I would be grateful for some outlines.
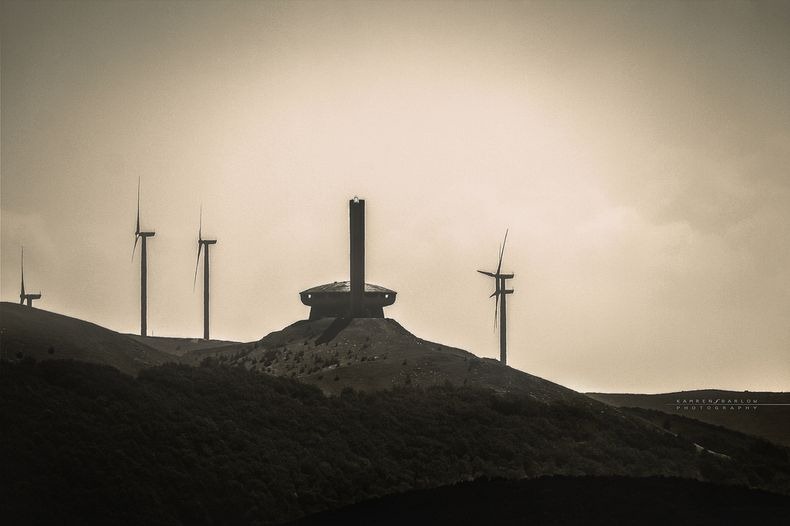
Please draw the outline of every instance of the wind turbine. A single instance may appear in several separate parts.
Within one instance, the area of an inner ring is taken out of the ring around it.
[[[135,233],[135,239],[132,256],[133,260],[138,240],[142,239],[141,246],[141,336],[146,336],[147,328],[147,238],[156,236],[154,231],[141,231],[140,226],[140,179],[138,179],[137,208],[137,215]]]
[[[217,239],[202,239],[202,206],[201,204],[200,213],[199,234],[195,273],[193,283],[193,291],[195,286],[201,252],[205,246],[204,260],[203,293],[204,329],[204,339],[209,341],[209,251],[209,246],[217,243]]]
[[[28,294],[25,292],[24,275],[24,246],[21,249],[21,280],[20,301],[20,305],[26,303],[28,307],[33,307],[33,300],[40,299],[42,296],[41,292],[34,294]]]
[[[506,296],[513,293],[514,289],[507,289],[506,280],[514,278],[514,273],[505,274],[501,273],[502,262],[508,231],[506,230],[503,242],[500,248],[498,265],[495,273],[479,270],[478,272],[495,279],[495,290],[490,297],[495,297],[495,313],[494,322],[496,327],[496,320],[500,297],[501,297],[501,309],[499,309],[500,321],[500,360],[503,364],[507,364],[507,352],[506,323],[507,319],[506,308]]]

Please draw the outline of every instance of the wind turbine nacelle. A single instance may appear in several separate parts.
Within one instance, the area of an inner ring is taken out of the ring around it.
[[[217,243],[217,241],[216,239],[212,240],[208,240],[205,239],[200,241],[200,243],[202,243],[206,245],[212,245]]]
[[[139,231],[138,236],[143,237],[153,237],[157,234],[154,232],[140,232]]]
[[[514,290],[512,289],[508,289],[504,291],[504,294],[513,294],[514,292]]]
[[[499,274],[499,278],[504,279],[512,279],[514,278],[514,274],[510,273],[512,274]]]

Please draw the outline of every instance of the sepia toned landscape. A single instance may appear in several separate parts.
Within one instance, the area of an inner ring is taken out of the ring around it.
[[[790,523],[790,323],[790,9],[786,2],[446,1],[1,1],[0,14],[0,516],[3,524],[316,525],[320,524],[585,525],[782,525]]]

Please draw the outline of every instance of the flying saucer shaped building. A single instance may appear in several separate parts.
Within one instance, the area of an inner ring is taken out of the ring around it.
[[[350,281],[342,281],[313,287],[300,293],[302,303],[311,307],[310,319],[316,319],[324,317],[339,317],[348,316],[351,292]],[[366,283],[363,298],[362,315],[357,317],[384,318],[383,307],[394,304],[396,295],[395,291],[374,284]]]
[[[365,201],[355,197],[349,201],[350,231],[350,280],[319,285],[300,292],[300,297],[303,304],[311,307],[310,320],[328,317],[384,318],[383,307],[394,304],[397,292],[386,288],[365,282]]]

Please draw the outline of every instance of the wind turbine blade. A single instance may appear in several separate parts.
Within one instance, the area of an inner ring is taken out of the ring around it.
[[[135,240],[133,248],[133,252],[131,258],[132,262],[134,260],[134,256],[138,240],[139,240],[139,236],[137,233],[135,236]]]
[[[202,204],[201,202],[200,208],[200,212],[199,231],[199,241],[202,241]]]
[[[498,263],[497,270],[496,274],[498,275],[500,273],[503,256],[507,238],[508,232],[509,229],[506,229],[506,233],[504,237],[504,240],[500,247],[499,261]]]
[[[478,270],[476,271],[484,275],[491,277],[495,277],[495,274],[494,274],[490,272]]]
[[[198,246],[199,246],[197,254],[195,271],[194,275],[193,284],[193,292],[194,292],[196,285],[196,279],[198,271],[200,255],[203,244],[200,241]]]
[[[23,303],[23,298],[25,294],[24,279],[24,249],[22,246],[21,253],[21,283],[20,300],[20,304]]]

